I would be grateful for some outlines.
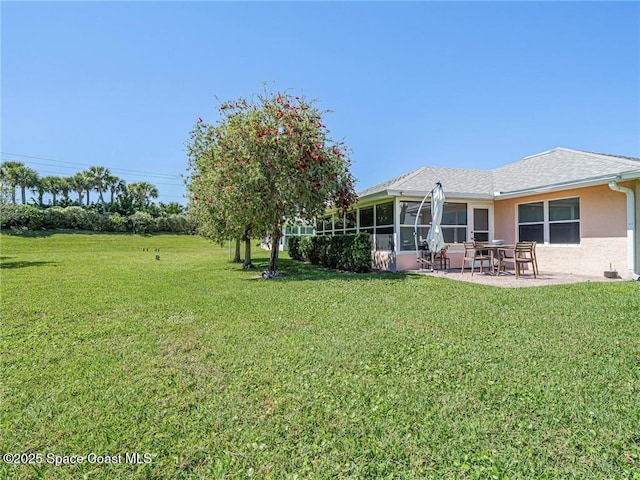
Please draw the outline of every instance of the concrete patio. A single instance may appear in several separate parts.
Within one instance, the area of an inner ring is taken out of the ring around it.
[[[481,274],[476,271],[474,275],[466,268],[464,273],[460,273],[460,269],[451,269],[449,270],[436,270],[432,272],[429,270],[412,270],[408,272],[417,274],[433,276],[443,278],[504,288],[518,288],[590,282],[599,282],[603,283],[620,282],[626,280],[620,279],[610,279],[603,277],[577,275],[566,273],[544,272],[542,270],[536,279],[529,271],[517,278],[513,272],[509,272],[498,276],[494,276],[487,273]]]

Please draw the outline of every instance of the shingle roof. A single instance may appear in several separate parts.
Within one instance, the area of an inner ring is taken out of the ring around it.
[[[406,194],[429,191],[438,181],[442,183],[446,194],[450,196],[484,196],[493,197],[496,192],[507,193],[516,191],[597,179],[629,172],[640,172],[640,159],[636,158],[574,150],[559,147],[549,151],[527,157],[519,161],[491,170],[482,170],[425,166],[395,178],[359,192],[360,198],[386,191],[402,191]]]

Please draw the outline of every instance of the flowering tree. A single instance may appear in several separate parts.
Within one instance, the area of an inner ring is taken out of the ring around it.
[[[270,277],[279,275],[278,244],[285,223],[301,221],[310,223],[329,206],[345,210],[355,202],[354,180],[349,170],[350,164],[345,143],[332,141],[322,119],[324,113],[304,98],[279,93],[275,95],[267,94],[248,101],[244,99],[223,103],[220,107],[221,118],[216,125],[209,125],[199,120],[191,134],[191,139],[187,146],[192,173],[187,183],[191,194],[191,205],[202,226],[208,233],[221,239],[246,235],[248,229],[255,235],[267,235],[271,240],[271,256],[268,271],[264,274]]]

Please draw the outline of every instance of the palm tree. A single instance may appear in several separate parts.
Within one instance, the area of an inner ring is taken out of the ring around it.
[[[59,191],[62,193],[65,203],[68,204],[70,200],[69,199],[69,192],[73,189],[71,183],[71,178],[69,177],[62,177],[61,176],[60,181]]]
[[[91,183],[99,195],[98,201],[102,207],[103,213],[106,211],[105,204],[103,196],[103,192],[107,188],[106,185],[107,181],[111,176],[109,169],[101,166],[91,166],[86,172],[91,181]]]
[[[19,181],[16,172],[17,168],[24,167],[24,164],[18,162],[10,161],[4,161],[0,166],[0,179],[4,185],[6,185],[11,192],[11,199],[13,204],[16,204],[16,196],[15,192],[16,188],[19,184]]]
[[[21,189],[22,199],[22,204],[26,204],[26,189],[29,188],[36,187],[39,179],[38,173],[34,170],[29,167],[23,165],[15,169],[15,174],[19,185]]]
[[[64,201],[65,204],[69,204],[69,192],[72,190],[71,185],[71,179],[68,177],[61,177],[59,178],[60,182],[60,193],[62,193],[62,197]]]
[[[148,205],[151,198],[158,198],[158,192],[157,188],[153,185],[147,182],[142,181],[133,183],[128,186],[129,191],[133,197],[138,199],[138,205],[141,211]]]
[[[89,206],[90,204],[90,194],[91,190],[95,187],[95,183],[93,174],[88,169],[80,173],[83,178],[83,187],[86,192],[86,205]]]
[[[42,179],[38,178],[34,185],[31,186],[31,191],[32,189],[33,194],[38,194],[38,206],[43,207],[43,200],[44,194],[46,190],[44,184],[42,183]]]
[[[61,192],[62,188],[62,178],[57,176],[46,176],[40,179],[40,183],[46,192],[52,194],[52,203],[55,207],[56,203],[57,194]]]
[[[118,177],[113,175],[109,175],[105,180],[105,185],[106,189],[110,191],[110,205],[112,206],[114,202],[114,197],[116,192],[120,191],[124,188],[125,184],[124,180],[123,180]]]
[[[71,189],[78,193],[78,206],[82,207],[83,190],[85,190],[86,180],[86,176],[81,172],[75,174],[69,178],[69,185]]]

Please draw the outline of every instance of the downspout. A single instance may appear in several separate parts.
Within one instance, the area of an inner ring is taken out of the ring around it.
[[[640,276],[635,271],[635,260],[636,256],[635,241],[635,234],[636,230],[635,219],[635,195],[633,189],[618,185],[615,181],[611,181],[608,185],[612,190],[624,193],[626,194],[627,202],[627,255],[628,253],[627,265],[629,276],[634,280],[640,280]]]

